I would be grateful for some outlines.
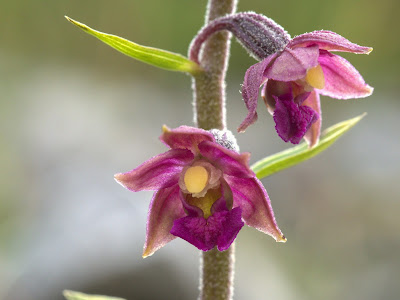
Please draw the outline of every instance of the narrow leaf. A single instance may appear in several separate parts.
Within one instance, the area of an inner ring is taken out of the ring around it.
[[[196,63],[179,54],[155,48],[142,46],[120,37],[95,30],[82,23],[65,16],[66,19],[84,31],[90,34],[117,50],[126,55],[143,62],[161,68],[172,71],[186,72],[193,75],[202,71],[201,67]]]
[[[70,291],[71,290],[66,290],[62,292],[64,296],[67,300],[125,300],[125,299],[113,297],[97,295],[89,295],[78,292]]]
[[[308,148],[308,146],[305,142],[297,146],[280,152],[265,158],[255,163],[251,167],[259,179],[266,177],[307,160],[321,152],[331,145],[341,136],[360,121],[366,114],[366,113],[359,116],[336,124],[326,129],[317,145],[312,148]]]

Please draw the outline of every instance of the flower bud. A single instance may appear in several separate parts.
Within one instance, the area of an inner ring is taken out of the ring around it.
[[[253,13],[240,13],[231,19],[232,27],[235,32],[232,31],[236,38],[249,53],[251,55],[258,60],[261,60],[272,54],[283,50],[290,40],[289,34],[279,25],[271,19],[259,14]]]
[[[272,54],[283,50],[289,42],[290,38],[289,34],[279,25],[265,16],[251,12],[246,12],[229,15],[216,19],[201,29],[198,34],[192,42],[190,47],[189,54],[190,59],[198,63],[198,58],[201,46],[212,34],[222,30],[226,30],[232,33],[243,47],[249,52],[249,54],[258,60],[261,60]]]
[[[215,141],[220,145],[230,150],[232,150],[238,153],[239,153],[240,150],[235,137],[232,133],[232,132],[226,129],[223,130],[213,129],[209,131],[214,137]]]

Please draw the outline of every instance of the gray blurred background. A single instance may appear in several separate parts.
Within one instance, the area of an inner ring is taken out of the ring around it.
[[[114,182],[112,174],[132,169],[150,157],[167,150],[158,140],[162,124],[174,127],[184,124],[192,125],[190,78],[180,73],[172,73],[133,61],[84,33],[63,18],[67,15],[99,30],[119,35],[139,43],[185,54],[192,38],[203,24],[206,1],[159,0],[23,1],[1,1],[0,10],[0,144],[0,300],[59,300],[63,289],[118,296],[130,299],[197,299],[198,250],[181,240],[175,240],[149,258],[141,259],[147,211],[152,192],[130,193]],[[239,234],[236,245],[235,299],[315,300],[324,299],[399,300],[400,294],[399,149],[399,55],[400,47],[398,14],[400,2],[395,0],[280,1],[242,0],[239,4],[239,11],[252,10],[269,16],[286,28],[292,36],[318,29],[330,29],[358,44],[375,47],[370,56],[344,54],[375,89],[373,96],[365,99],[342,101],[322,97],[323,128],[365,112],[368,116],[323,154],[300,165],[263,180],[271,198],[277,220],[288,240],[286,244],[275,243],[273,239],[253,229],[245,228]],[[258,122],[237,137],[242,151],[252,151],[252,162],[290,146],[279,139],[273,128],[273,120],[260,104]],[[233,131],[247,114],[239,91],[245,70],[254,62],[237,43],[233,42],[228,77],[228,126]]]

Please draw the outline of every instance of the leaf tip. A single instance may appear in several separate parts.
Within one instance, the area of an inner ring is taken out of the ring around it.
[[[66,15],[63,16],[69,21],[69,22],[74,23],[75,21]]]
[[[74,295],[73,291],[69,290],[64,290],[62,293],[63,296],[68,299]]]
[[[369,113],[365,112],[359,116],[357,117],[361,119],[360,120],[365,117],[365,116]]]
[[[367,115],[367,112],[364,112],[364,113],[358,116],[353,118],[353,119],[348,120],[351,126],[354,126],[356,124]]]
[[[85,31],[89,31],[89,29],[86,25],[75,20],[67,16],[64,16],[69,22],[75,25]]]

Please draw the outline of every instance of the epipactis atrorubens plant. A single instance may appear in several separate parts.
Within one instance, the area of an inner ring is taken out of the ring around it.
[[[364,80],[357,70],[345,59],[332,53],[336,51],[364,54],[371,52],[372,48],[360,46],[331,31],[316,31],[300,35],[292,39],[284,29],[272,20],[262,15],[251,12],[230,14],[216,18],[204,26],[192,41],[189,50],[189,58],[168,51],[142,46],[117,36],[100,32],[67,17],[69,21],[119,51],[140,61],[168,70],[188,73],[198,80],[209,76],[207,66],[202,65],[203,49],[217,32],[230,31],[250,55],[260,61],[247,69],[242,88],[242,96],[249,113],[237,129],[240,133],[257,120],[257,106],[259,89],[269,112],[273,116],[276,132],[283,141],[298,144],[304,137],[305,143],[265,158],[249,167],[249,153],[241,153],[232,132],[221,128],[208,131],[187,126],[170,129],[164,126],[160,139],[170,150],[150,159],[131,171],[115,175],[116,181],[131,191],[155,190],[148,214],[146,240],[142,257],[149,256],[178,236],[204,252],[217,249],[223,251],[229,249],[244,223],[271,236],[278,242],[286,241],[276,222],[268,194],[259,179],[299,163],[323,151],[359,121],[362,116],[339,123],[331,127],[321,136],[321,117],[320,94],[339,99],[361,98],[371,95],[373,90]],[[202,299],[230,299],[232,287],[224,296],[214,298],[212,289],[217,285],[211,282],[208,293],[202,293]],[[88,295],[81,296],[68,290],[64,295],[69,299],[91,299]],[[220,106],[224,105],[224,82],[217,82],[221,89]],[[211,16],[215,3],[211,1],[208,9]],[[230,11],[234,12],[236,4],[234,0]],[[232,275],[227,280],[231,286]],[[221,61],[221,70],[226,69]],[[217,81],[224,77],[215,76]]]

